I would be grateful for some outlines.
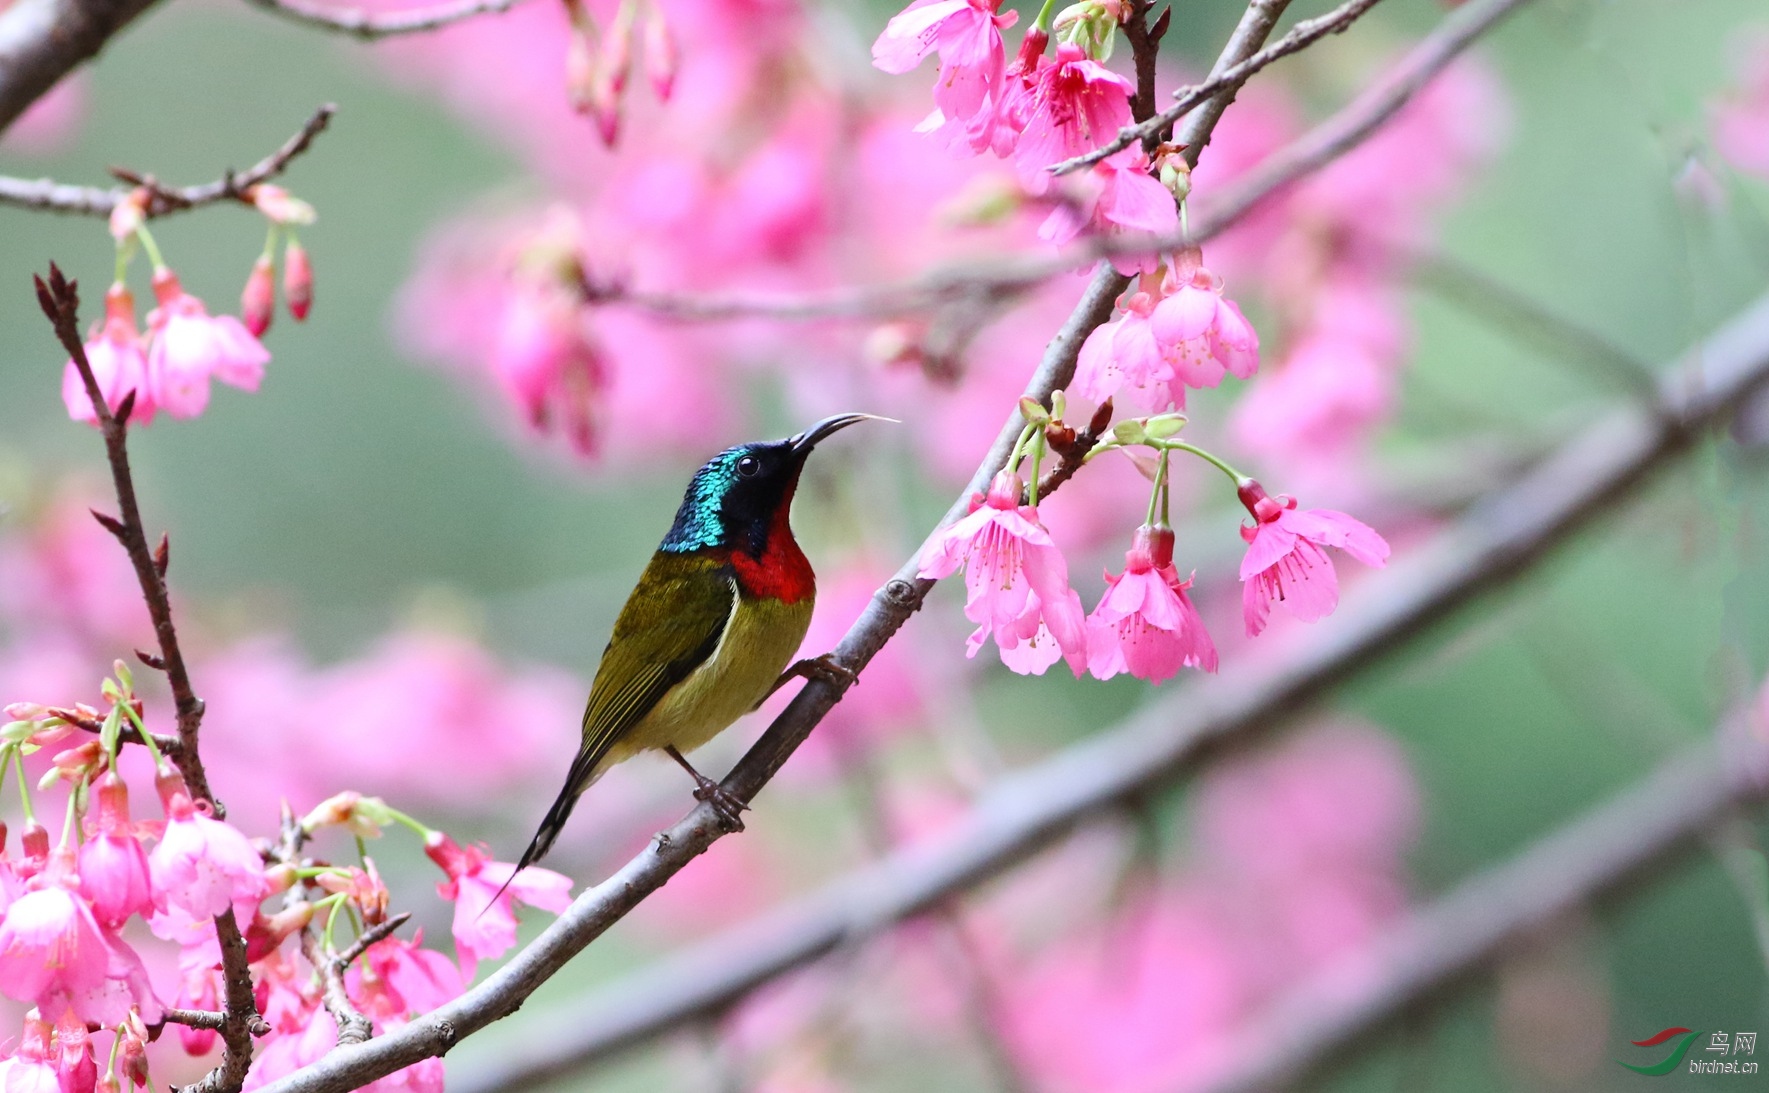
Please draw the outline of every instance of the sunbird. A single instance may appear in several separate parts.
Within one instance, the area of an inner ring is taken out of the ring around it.
[[[740,803],[693,767],[683,755],[703,745],[795,675],[852,675],[826,658],[800,661],[787,668],[810,626],[815,594],[814,571],[791,532],[790,507],[806,458],[819,443],[837,431],[875,416],[852,412],[826,418],[784,440],[739,444],[716,455],[694,474],[671,527],[622,608],[592,684],[583,718],[581,743],[563,787],[518,864],[519,869],[539,860],[553,845],[581,793],[611,767],[644,750],[662,749],[695,779],[695,798],[710,802],[730,825],[741,828]]]

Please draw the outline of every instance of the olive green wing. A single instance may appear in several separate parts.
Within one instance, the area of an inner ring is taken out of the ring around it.
[[[523,867],[545,855],[567,819],[578,797],[590,783],[610,751],[676,685],[714,654],[725,632],[738,598],[730,565],[718,558],[657,552],[621,611],[593,682],[582,724],[582,742],[565,784],[520,863]]]
[[[592,686],[583,721],[583,744],[579,759],[590,759],[591,768],[676,685],[712,656],[729,624],[738,596],[732,571],[721,559],[659,552],[655,555],[620,614]]]

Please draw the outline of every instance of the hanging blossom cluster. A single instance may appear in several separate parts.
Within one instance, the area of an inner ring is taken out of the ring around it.
[[[245,938],[258,1009],[270,1026],[246,1079],[247,1090],[318,1059],[337,1043],[341,1023],[360,1015],[377,1033],[393,1029],[461,994],[480,960],[499,957],[515,944],[517,902],[560,912],[568,904],[571,881],[560,874],[493,861],[481,847],[464,847],[375,798],[339,793],[298,820],[288,817],[280,840],[254,842],[195,795],[147,730],[130,671],[120,661],[102,687],[103,706],[12,703],[0,733],[0,770],[17,764],[24,821],[18,855],[0,855],[0,992],[31,1006],[16,1054],[5,1060],[8,1088],[57,1088],[69,1093],[151,1087],[146,1042],[180,1010],[218,1011],[226,999],[214,917],[231,911]],[[327,965],[346,947],[347,931],[362,935],[389,924],[389,894],[371,857],[345,866],[302,855],[303,845],[330,828],[368,839],[393,824],[413,830],[444,875],[437,891],[454,905],[455,960],[424,945],[421,931],[409,942],[383,927],[341,978],[350,1013],[326,1001]],[[152,789],[159,802],[158,817],[137,817],[119,754],[125,741],[137,741],[152,753]],[[176,951],[177,982],[155,984],[125,930],[135,919]],[[441,1060],[428,1060],[375,1084],[380,1090],[441,1090]],[[60,838],[54,841],[34,812],[45,790],[59,783],[68,790]],[[189,1056],[207,1055],[216,1045],[216,1031],[200,1024],[178,1026],[178,1041]],[[28,756],[55,748],[34,800],[23,773]]]
[[[935,110],[916,128],[960,156],[990,153],[1012,164],[1020,183],[1030,195],[1047,195],[1057,186],[1049,167],[1102,146],[1131,121],[1132,81],[1104,66],[1111,54],[1119,20],[1133,15],[1130,4],[1084,0],[1051,19],[1055,4],[1046,2],[1009,65],[1001,32],[1018,21],[1016,13],[998,13],[999,0],[918,0],[889,22],[871,49],[875,66],[896,75],[912,71],[930,54],[938,54],[940,66],[933,94]],[[1088,227],[1108,234],[1143,233],[1170,235],[1179,227],[1173,199],[1182,196],[1186,171],[1176,148],[1162,148],[1154,163],[1140,145],[1132,145],[1095,164],[1071,193],[1061,195],[1037,234],[1051,243],[1066,243]],[[1054,56],[1046,56],[1054,33],[1058,36]]]
[[[204,302],[184,290],[177,274],[168,266],[147,226],[147,211],[155,195],[139,187],[117,204],[110,217],[110,231],[116,246],[116,275],[105,297],[104,316],[93,329],[84,347],[101,397],[112,414],[131,398],[131,422],[148,425],[160,410],[179,418],[196,418],[207,408],[213,379],[247,391],[257,391],[270,355],[259,339],[268,330],[275,308],[275,250],[280,239],[287,238],[283,253],[283,297],[293,318],[304,320],[312,304],[312,269],[307,255],[295,236],[295,228],[314,221],[313,208],[274,185],[258,184],[247,191],[247,200],[271,223],[265,249],[250,271],[241,299],[241,318],[210,314]],[[152,265],[152,288],[157,306],[148,314],[145,334],[136,320],[134,295],[127,286],[127,271],[137,250],[145,251]],[[71,359],[63,371],[63,400],[71,419],[97,425],[98,415],[83,379]]]

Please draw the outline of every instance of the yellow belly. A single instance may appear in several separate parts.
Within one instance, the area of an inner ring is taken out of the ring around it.
[[[750,710],[763,698],[801,646],[812,616],[813,600],[810,596],[790,605],[774,599],[751,600],[741,596],[723,639],[708,660],[664,695],[651,712],[612,748],[600,767],[603,771],[639,752],[673,746],[685,753],[699,748]]]

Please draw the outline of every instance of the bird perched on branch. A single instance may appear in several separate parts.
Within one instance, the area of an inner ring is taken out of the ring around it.
[[[790,507],[806,459],[817,444],[842,428],[875,416],[853,413],[829,417],[784,440],[739,445],[721,452],[694,474],[672,526],[621,611],[595,677],[582,721],[582,741],[563,787],[517,867],[533,864],[550,849],[581,793],[612,766],[644,750],[662,749],[696,780],[695,798],[712,803],[728,826],[740,830],[742,803],[692,767],[683,754],[704,744],[794,675],[840,676],[851,682],[853,674],[825,657],[788,665],[809,628],[815,592],[814,572],[790,529]]]

